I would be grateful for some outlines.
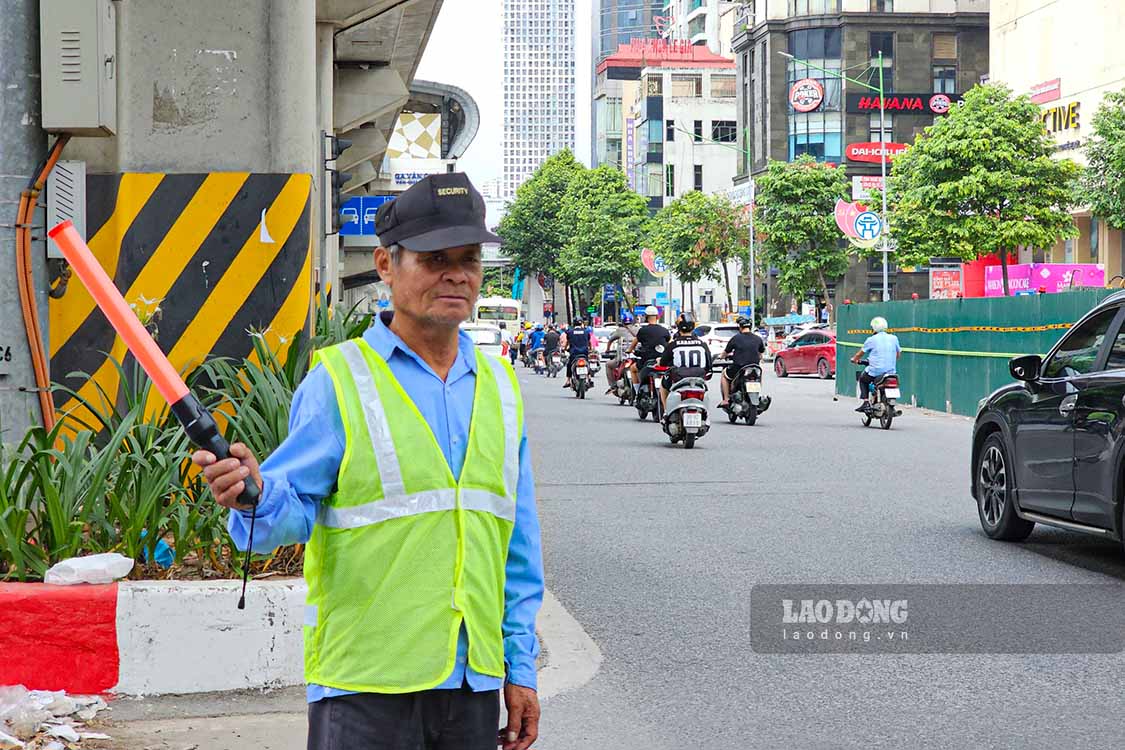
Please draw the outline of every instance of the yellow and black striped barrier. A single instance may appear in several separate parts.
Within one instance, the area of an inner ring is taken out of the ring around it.
[[[87,242],[128,302],[143,312],[161,311],[156,323],[156,339],[175,367],[184,371],[213,356],[245,357],[253,350],[248,330],[269,330],[269,343],[279,348],[307,324],[311,294],[310,174],[207,173],[203,174],[131,173],[87,176]],[[71,283],[63,297],[49,300],[51,379],[65,383],[95,404],[103,402],[102,392],[115,401],[119,393],[118,371],[105,354],[126,362],[126,348],[81,284]],[[59,413],[79,407],[74,400],[59,392],[54,403]],[[89,380],[69,376],[77,372],[90,374]],[[151,397],[150,409],[159,405],[159,396]]]

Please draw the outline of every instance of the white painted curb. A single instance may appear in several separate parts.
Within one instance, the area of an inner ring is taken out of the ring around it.
[[[119,682],[112,692],[127,695],[182,694],[303,685],[303,614],[307,588],[303,579],[250,582],[245,611],[236,608],[241,583],[237,581],[126,581],[119,583],[116,622],[120,659]],[[579,687],[591,680],[603,660],[597,645],[550,592],[546,591],[536,624],[546,646],[548,663],[538,674],[539,696],[543,700]]]
[[[251,581],[244,610],[236,609],[241,581],[153,581],[123,582],[119,585],[116,621],[120,658],[119,681],[114,692],[131,695],[207,692],[303,684],[302,627],[307,586],[301,578],[275,581]]]

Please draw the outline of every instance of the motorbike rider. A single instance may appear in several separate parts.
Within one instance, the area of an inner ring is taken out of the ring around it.
[[[630,362],[630,372],[633,383],[634,390],[639,392],[640,384],[646,380],[648,375],[648,368],[642,366],[649,361],[658,359],[660,354],[655,347],[665,345],[670,341],[670,335],[667,329],[658,323],[659,317],[659,309],[651,305],[646,307],[644,312],[646,324],[638,329],[633,342],[628,349],[629,354],[635,353],[642,365],[639,369],[634,362]]]
[[[751,320],[745,316],[741,316],[736,321],[740,331],[730,339],[724,350],[724,357],[731,357],[731,363],[724,369],[721,380],[722,401],[717,405],[721,408],[727,405],[729,401],[731,386],[738,373],[746,366],[760,363],[762,355],[765,351],[765,345],[763,340],[753,332]]]
[[[866,339],[862,347],[850,360],[857,365],[866,356],[868,363],[859,379],[860,387],[861,403],[854,411],[864,413],[871,411],[872,405],[869,399],[871,384],[883,375],[896,373],[896,363],[902,351],[897,336],[887,332],[888,324],[885,318],[878,316],[871,320],[870,325],[875,334]]]
[[[614,372],[621,364],[624,358],[625,349],[635,339],[637,331],[633,317],[629,312],[625,312],[621,315],[620,324],[607,339],[605,354],[607,358],[605,371],[608,387],[606,394],[612,393],[614,385]]]
[[[579,317],[573,321],[571,328],[566,333],[566,344],[569,354],[567,365],[567,376],[563,388],[571,388],[571,380],[574,366],[579,357],[588,357],[590,351],[591,331],[584,326],[583,318]]]
[[[525,322],[523,328],[517,336],[517,340],[519,345],[519,357],[522,361],[526,356],[528,349],[528,341],[531,331],[532,326],[530,322]]]
[[[545,336],[544,327],[542,323],[536,323],[529,337],[528,351],[536,372],[540,372],[536,356],[538,351],[542,348],[542,343]]]
[[[671,368],[662,380],[660,393],[662,407],[666,407],[667,394],[672,384],[685,377],[704,377],[710,372],[712,365],[712,356],[706,344],[693,333],[697,324],[690,314],[681,313],[676,322],[677,333],[661,356],[659,364]]]
[[[557,327],[552,323],[548,328],[543,340],[544,356],[544,362],[549,363],[553,353],[559,350],[560,342],[561,337]]]

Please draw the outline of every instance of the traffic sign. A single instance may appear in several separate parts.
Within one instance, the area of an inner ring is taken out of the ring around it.
[[[869,211],[864,211],[856,216],[854,222],[855,236],[861,240],[874,240],[878,238],[882,232],[882,222],[879,216],[873,212]]]
[[[361,236],[375,236],[375,217],[379,206],[394,199],[394,196],[360,196],[351,198],[340,207],[340,235]]]

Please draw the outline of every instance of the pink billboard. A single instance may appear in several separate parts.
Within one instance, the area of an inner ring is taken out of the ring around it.
[[[1056,293],[1070,288],[1089,287],[1103,287],[1105,283],[1105,272],[1103,264],[1059,264],[1049,263],[1016,264],[1008,266],[1009,290],[1011,294],[1037,292],[1042,289],[1047,293]],[[1003,296],[1002,268],[999,264],[985,267],[985,297]]]

